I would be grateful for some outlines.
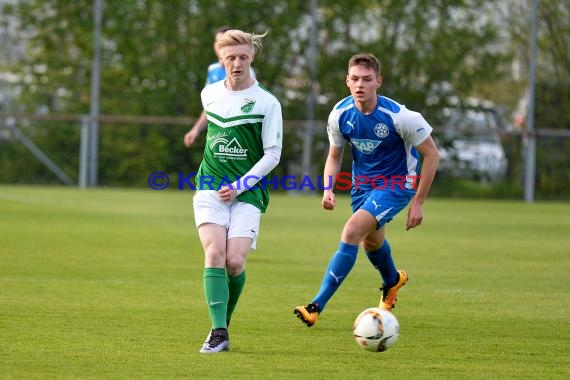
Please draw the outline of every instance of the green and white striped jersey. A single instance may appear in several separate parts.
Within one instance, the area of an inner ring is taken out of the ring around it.
[[[281,148],[283,131],[281,106],[276,97],[265,89],[257,82],[247,89],[239,91],[233,91],[226,88],[223,80],[203,88],[201,95],[202,104],[207,116],[208,121],[206,142],[203,159],[196,175],[196,189],[201,190],[218,190],[222,186],[232,184],[237,178],[241,178],[264,156],[264,149],[276,146]],[[261,182],[257,186],[253,186],[239,195],[237,200],[251,204],[265,212],[269,202],[269,186],[262,186]]]

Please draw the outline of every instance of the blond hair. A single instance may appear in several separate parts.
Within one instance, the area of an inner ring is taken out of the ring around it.
[[[216,48],[219,50],[225,47],[231,46],[242,45],[247,45],[251,48],[254,55],[262,50],[262,39],[267,35],[267,31],[263,34],[258,34],[250,33],[235,29],[231,29],[224,32],[222,36],[216,43]]]

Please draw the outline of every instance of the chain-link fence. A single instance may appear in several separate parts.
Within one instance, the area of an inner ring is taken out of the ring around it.
[[[205,138],[204,133],[190,150],[183,145],[184,134],[190,129],[194,120],[189,118],[145,117],[103,117],[99,119],[96,170],[97,186],[110,187],[146,187],[151,174],[157,172],[165,173],[171,178],[178,178],[196,171],[201,161]],[[0,116],[0,184],[56,184],[80,186],[85,154],[82,146],[83,134],[88,133],[90,120],[87,116],[75,115],[34,115],[14,114]],[[303,145],[306,123],[302,121],[290,120],[284,123],[284,147],[280,164],[273,173],[282,176],[286,174],[300,175]],[[322,155],[326,153],[324,123],[314,122],[314,139],[311,161],[316,163],[311,171],[321,170]]]
[[[172,180],[177,180],[197,170],[201,159],[205,138],[203,134],[195,146],[190,149],[184,148],[183,137],[194,121],[188,118],[124,117],[102,117],[99,122],[97,172],[97,187],[148,187],[149,176],[156,172],[166,173]],[[80,186],[82,130],[86,127],[87,117],[78,115],[5,115],[0,115],[0,184],[44,184]],[[478,195],[504,198],[523,199],[523,189],[525,140],[520,132],[515,131],[501,131],[499,140],[492,143],[501,148],[504,155],[504,169],[494,176],[473,175],[473,167],[468,166],[483,163],[483,169],[498,164],[496,156],[489,153],[491,146],[483,144],[466,158],[457,156],[451,157],[451,166],[457,170],[449,170],[449,163],[443,161],[431,194],[446,196],[469,196]],[[536,148],[537,154],[535,199],[570,199],[570,191],[567,186],[570,182],[570,137],[560,134],[537,133]],[[307,169],[302,167],[304,140],[307,136],[306,121],[286,120],[284,124],[284,146],[280,165],[272,173],[279,176],[301,176]],[[311,164],[310,175],[321,175],[328,148],[325,123],[317,121],[312,124]],[[444,142],[444,129],[435,127],[434,136],[443,151],[450,151],[449,147],[457,138]],[[350,171],[350,149],[345,149],[342,171]],[[473,149],[474,143],[468,142],[458,148],[463,152]]]

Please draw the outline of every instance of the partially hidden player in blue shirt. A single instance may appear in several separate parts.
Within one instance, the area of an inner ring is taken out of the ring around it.
[[[389,311],[395,306],[397,291],[409,280],[406,270],[397,270],[392,257],[391,248],[385,237],[386,224],[409,204],[406,225],[407,231],[421,224],[423,217],[422,207],[434,178],[439,161],[438,150],[431,136],[432,128],[420,113],[409,110],[403,105],[377,93],[382,83],[379,60],[373,55],[365,53],[352,56],[349,61],[346,83],[352,94],[337,103],[330,114],[327,129],[330,146],[324,170],[324,190],[322,205],[325,210],[333,210],[335,206],[334,184],[340,171],[343,148],[346,143],[350,145],[353,159],[352,170],[351,205],[353,213],[344,226],[338,249],[333,255],[325,272],[319,291],[308,305],[295,307],[294,313],[309,327],[315,324],[327,303],[348,275],[355,263],[359,247],[361,244],[371,264],[378,270],[382,280],[382,290],[379,307]],[[420,154],[423,158],[420,176]]]

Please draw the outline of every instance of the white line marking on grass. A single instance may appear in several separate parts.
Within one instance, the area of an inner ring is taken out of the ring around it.
[[[12,201],[29,204],[44,204],[49,203],[44,200],[34,197],[21,195],[4,193],[0,193],[0,199],[9,200],[7,201]]]

